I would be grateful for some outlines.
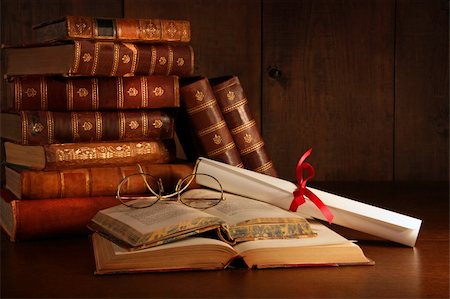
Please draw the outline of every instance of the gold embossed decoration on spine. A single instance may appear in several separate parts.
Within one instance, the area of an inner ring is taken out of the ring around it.
[[[180,91],[182,102],[195,130],[196,135],[198,136],[201,144],[208,157],[234,166],[243,167],[240,156],[230,132],[225,122],[210,85],[206,78],[201,78],[182,87]]]
[[[15,130],[21,133],[17,141],[23,144],[36,145],[43,145],[53,143],[82,142],[107,141],[117,140],[130,141],[134,141],[141,140],[145,138],[162,139],[169,139],[174,138],[174,111],[170,110],[151,109],[142,111],[136,110],[110,111],[81,111],[65,112],[43,111],[23,111],[19,113],[17,126],[21,126]]]
[[[262,137],[248,105],[248,101],[239,80],[236,76],[227,76],[229,77],[214,78],[210,80],[218,103],[238,149],[245,168],[258,172],[274,176],[278,175],[267,151]]]

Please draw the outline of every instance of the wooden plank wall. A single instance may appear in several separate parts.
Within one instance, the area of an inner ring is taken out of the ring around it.
[[[384,181],[429,180],[448,181],[448,1],[442,0],[163,0],[3,0],[1,4],[1,43],[14,44],[29,41],[32,35],[30,25],[69,14],[111,17],[171,18],[190,19],[192,26],[192,43],[196,56],[196,74],[211,77],[234,74],[240,78],[270,153],[282,178],[295,179],[295,165],[300,154],[312,146],[313,153],[309,160],[317,169],[315,180],[328,181]]]
[[[277,0],[267,0],[263,8],[264,30],[264,50],[263,69],[270,71],[263,78],[263,133],[271,152],[275,154],[275,164],[280,167],[282,176],[294,177],[296,163],[302,153],[312,147],[313,153],[309,161],[316,167],[318,180],[352,180],[388,181],[393,179],[393,143],[392,134],[394,119],[394,73],[395,1],[368,0],[364,1],[355,0],[345,1],[323,0],[284,1],[282,6]],[[279,77],[273,78],[268,74],[275,69],[279,71]]]

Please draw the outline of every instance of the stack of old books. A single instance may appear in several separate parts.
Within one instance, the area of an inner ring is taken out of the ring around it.
[[[7,104],[1,108],[1,136],[4,144],[6,185],[1,189],[0,224],[13,240],[86,232],[86,225],[97,211],[120,203],[115,198],[118,183],[128,174],[142,171],[162,178],[167,185],[192,172],[192,166],[186,163],[175,163],[175,115],[180,105],[179,78],[192,75],[194,66],[194,56],[190,41],[190,22],[181,20],[155,19],[114,19],[83,17],[67,17],[44,24],[35,28],[36,44],[4,48],[5,75],[8,80]]]

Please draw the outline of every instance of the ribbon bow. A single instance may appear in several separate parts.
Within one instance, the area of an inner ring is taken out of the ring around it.
[[[297,177],[298,181],[298,185],[297,189],[293,192],[294,198],[290,206],[290,210],[295,212],[299,206],[305,202],[305,196],[315,204],[320,210],[330,224],[334,216],[324,203],[310,190],[306,186],[307,182],[315,175],[315,171],[311,164],[305,162],[306,158],[312,153],[312,147],[302,155],[298,162],[296,170]],[[306,171],[307,176],[304,180],[303,176],[303,171]]]

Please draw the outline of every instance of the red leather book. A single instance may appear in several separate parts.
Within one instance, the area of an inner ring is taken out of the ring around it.
[[[180,106],[179,93],[179,81],[177,76],[152,75],[152,76],[114,77],[70,77],[48,76],[25,76],[12,78],[7,93],[7,106],[10,111],[33,110],[64,111],[103,110],[113,110],[155,108],[168,108]]]
[[[138,165],[121,166],[89,167],[56,170],[52,171],[27,170],[15,168],[12,166],[5,166],[5,187],[13,193],[17,198],[24,199],[57,198],[78,197],[105,196],[117,195],[117,186],[124,177],[131,174],[140,172]],[[185,177],[193,172],[194,165],[190,163],[157,164],[149,163],[140,163],[144,172],[162,179],[164,190],[168,191],[173,190],[179,179]],[[146,192],[145,185],[136,187],[143,189],[135,192]]]
[[[0,191],[0,226],[9,236],[12,241],[53,237],[66,236],[77,234],[89,234],[90,232],[87,225],[94,215],[100,210],[120,204],[114,196],[94,197],[80,197],[57,199],[18,200],[11,192],[2,188]]]
[[[1,132],[1,137],[24,145],[41,145],[58,143],[79,142],[110,141],[136,141],[144,139],[165,139],[174,138],[174,115],[175,111],[171,110],[155,109],[151,110],[96,111],[72,112],[32,111],[21,111],[18,113],[4,113],[0,114]]]
[[[5,73],[7,77],[25,75],[106,76],[160,75],[190,76],[194,69],[194,53],[192,47],[187,44],[145,44],[82,40],[76,40],[70,43],[30,47],[8,47],[4,48]]]
[[[149,140],[122,142],[118,141],[104,142],[78,143],[70,143],[39,145],[22,145],[10,142],[5,142],[4,147],[5,159],[6,163],[21,166],[25,168],[39,170],[52,170],[85,167],[89,167],[129,165],[137,163],[171,163],[175,161],[176,155],[176,145],[174,139],[166,139],[162,140],[156,139],[154,140]]]
[[[227,76],[226,77],[214,78],[210,80],[214,92],[224,118],[232,135],[243,162],[245,168],[258,172],[277,177],[277,172],[265,146],[264,141],[249,107],[247,97],[237,76]]]
[[[124,41],[149,42],[189,42],[191,37],[190,22],[185,20],[157,19],[111,18],[101,18],[82,16],[66,16],[66,17],[37,25],[33,27],[36,42],[46,42],[61,41],[73,39],[117,40]]]
[[[234,166],[243,167],[240,156],[230,132],[223,117],[208,80],[204,77],[200,78],[192,78],[183,82],[180,91],[181,101],[183,105],[198,141],[201,143],[201,146],[207,157],[215,160],[229,164]]]

